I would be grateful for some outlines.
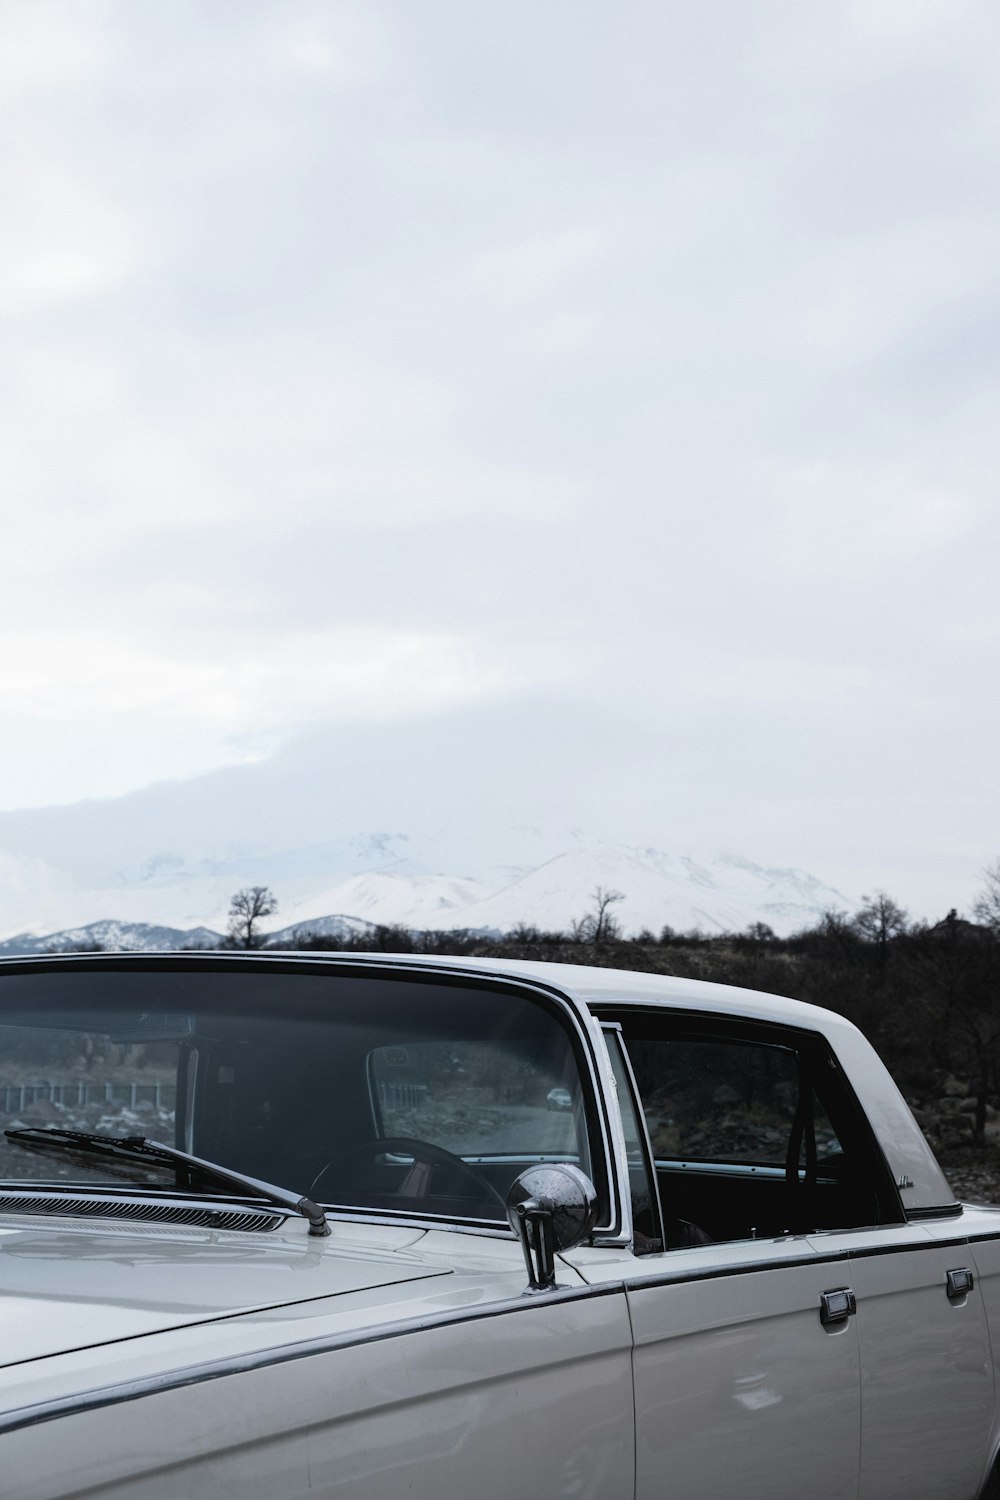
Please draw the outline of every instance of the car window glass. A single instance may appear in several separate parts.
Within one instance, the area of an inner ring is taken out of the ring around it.
[[[801,1094],[797,1056],[788,1048],[740,1042],[676,1038],[633,1041],[628,1049],[644,1105],[654,1155],[659,1158],[756,1163],[784,1167]],[[819,1109],[823,1147],[835,1149],[836,1138],[828,1119]]]
[[[99,1162],[32,1155],[6,1138],[3,1131],[28,1127],[44,1127],[120,1135],[139,1134],[170,1143],[174,1141],[179,1045],[177,1041],[139,1042],[104,1031],[42,1025],[33,1028],[0,1026],[0,1178],[105,1181],[109,1173]],[[162,1180],[162,1168],[139,1172],[150,1181]]]
[[[504,1197],[515,1176],[537,1159],[565,1159],[595,1178],[604,1214],[608,1203],[603,1160],[590,1152],[590,1128],[598,1120],[581,1084],[577,1042],[556,1006],[498,986],[327,971],[137,966],[4,974],[0,988],[0,1129],[71,1129],[122,1138],[142,1135],[344,1210],[506,1222]],[[10,1183],[153,1184],[166,1190],[186,1185],[172,1168],[60,1150],[36,1139],[13,1142],[0,1135],[0,1176]],[[378,1149],[386,1135],[413,1141],[408,1153]]]
[[[419,1137],[464,1156],[514,1153],[525,1159],[549,1155],[575,1162],[579,1154],[578,1119],[582,1103],[578,1080],[566,1076],[556,1057],[542,1058],[529,1046],[498,1042],[430,1041],[380,1047],[371,1052],[370,1065],[382,1135],[390,1137]]]

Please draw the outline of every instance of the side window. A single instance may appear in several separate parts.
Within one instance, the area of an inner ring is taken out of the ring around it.
[[[856,1104],[820,1038],[768,1028],[766,1034],[706,1024],[665,1023],[662,1017],[646,1019],[633,1015],[623,1020],[626,1043],[645,1117],[653,1154],[668,1244],[720,1241],[866,1225],[897,1217],[885,1195],[884,1169]],[[685,1226],[684,1238],[677,1238],[677,1224]]]

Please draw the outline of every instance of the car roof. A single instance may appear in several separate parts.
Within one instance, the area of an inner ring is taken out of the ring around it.
[[[308,966],[326,962],[376,969],[388,967],[459,972],[538,983],[561,992],[587,1009],[656,1004],[695,1011],[734,1015],[820,1030],[853,1026],[843,1016],[812,1004],[758,990],[683,977],[593,965],[466,955],[366,952],[348,950],[210,949],[203,950],[125,951],[0,956],[0,970],[29,968],[140,964],[148,961],[202,964],[207,958],[212,964],[294,962]]]
[[[457,958],[441,960],[449,965],[534,981],[565,991],[588,1007],[598,1007],[661,1004],[674,1008],[730,1014],[822,1030],[829,1024],[851,1025],[834,1012],[798,1000],[737,986],[663,974],[597,966],[515,959]]]

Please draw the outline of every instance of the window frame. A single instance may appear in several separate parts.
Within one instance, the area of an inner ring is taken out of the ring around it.
[[[601,1025],[619,1024],[626,1056],[631,1040],[656,1040],[656,1034],[636,1035],[636,1026],[660,1032],[664,1039],[752,1044],[785,1048],[796,1056],[800,1077],[807,1077],[826,1114],[846,1155],[856,1156],[861,1165],[860,1175],[876,1197],[878,1215],[874,1225],[851,1226],[859,1229],[908,1223],[896,1182],[881,1145],[847,1073],[827,1037],[817,1030],[767,1020],[689,1009],[674,1009],[661,1005],[611,1003],[593,1008]],[[784,1175],[779,1168],[766,1168],[749,1163],[678,1158],[689,1162],[692,1171],[725,1175]],[[646,1114],[641,1091],[636,1083],[636,1096],[645,1123]],[[654,1166],[669,1159],[657,1157],[650,1147]],[[817,1088],[817,1080],[827,1074],[826,1087]],[[842,1232],[838,1229],[816,1229],[815,1233]]]
[[[633,1233],[633,1254],[657,1253],[653,1248],[647,1251],[636,1251],[634,1243],[635,1221],[635,1206],[631,1191],[631,1177],[628,1171],[627,1149],[628,1143],[625,1134],[625,1114],[622,1106],[621,1087],[615,1068],[615,1057],[619,1061],[627,1099],[635,1124],[653,1217],[653,1239],[658,1239],[660,1251],[665,1247],[665,1227],[658,1178],[646,1119],[620,1022],[601,1021],[601,1027],[608,1053],[612,1079],[615,1087],[625,1146],[624,1162],[626,1174],[622,1186],[623,1193],[628,1191],[630,1211],[630,1222]]]

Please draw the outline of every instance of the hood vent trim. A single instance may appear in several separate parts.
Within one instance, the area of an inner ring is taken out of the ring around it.
[[[17,1194],[0,1192],[0,1214],[14,1214],[125,1219],[165,1225],[171,1224],[248,1232],[271,1232],[284,1223],[285,1216],[253,1209],[209,1207],[192,1204],[177,1204],[58,1194]]]

